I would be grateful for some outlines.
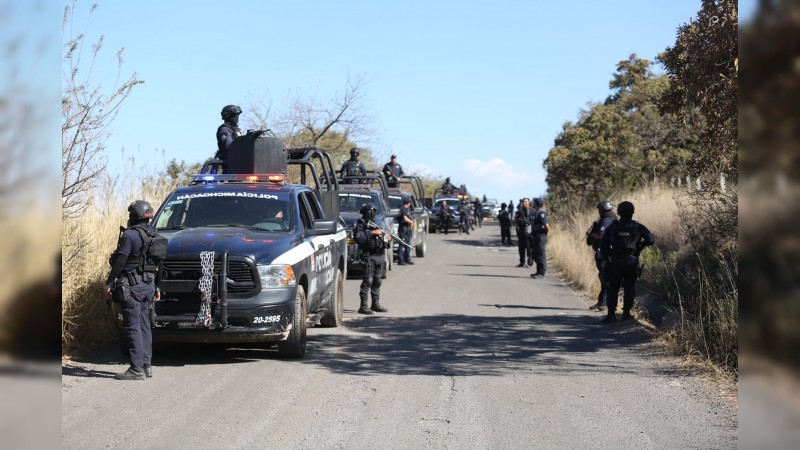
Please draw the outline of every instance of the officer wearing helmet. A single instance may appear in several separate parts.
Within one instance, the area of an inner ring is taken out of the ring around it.
[[[409,214],[412,203],[411,195],[404,195],[402,199],[402,204],[400,210],[400,214],[396,219],[398,223],[398,234],[401,239],[407,243],[411,241],[412,230],[414,223]],[[400,243],[398,248],[397,257],[398,265],[413,265],[414,263],[411,256],[409,247]]]
[[[530,276],[533,278],[541,278],[545,276],[547,266],[546,247],[549,230],[549,220],[547,211],[544,208],[544,200],[540,197],[533,199],[533,211],[531,214],[531,246],[533,261],[536,266],[536,272]]]
[[[634,206],[631,202],[625,201],[619,204],[617,208],[619,220],[613,223],[606,229],[602,239],[600,249],[602,257],[609,260],[606,270],[607,289],[606,294],[606,300],[608,309],[607,317],[602,320],[603,323],[611,323],[616,321],[616,311],[619,289],[624,288],[622,321],[629,319],[635,296],[635,285],[639,264],[638,258],[642,249],[655,243],[655,236],[643,225],[631,219],[634,213]]]
[[[152,339],[149,309],[152,300],[160,300],[160,293],[157,288],[159,271],[151,272],[146,270],[145,259],[144,236],[155,236],[156,232],[149,222],[154,213],[152,206],[145,200],[136,200],[128,208],[129,215],[128,228],[122,232],[116,249],[109,259],[111,269],[104,287],[106,300],[112,298],[112,287],[114,301],[120,303],[125,334],[128,345],[131,366],[123,373],[116,375],[118,380],[141,380],[152,376],[151,360],[152,354]]]
[[[452,194],[455,188],[455,187],[450,181],[450,179],[451,178],[447,177],[441,187],[443,193],[448,194]]]
[[[361,178],[359,177],[366,176],[366,171],[362,162],[360,162],[358,158],[360,154],[359,150],[355,147],[350,149],[350,159],[344,162],[340,170],[340,174],[344,184],[361,184]]]
[[[380,305],[380,289],[382,282],[382,277],[386,269],[385,256],[386,249],[390,247],[390,236],[384,237],[383,231],[369,225],[369,221],[374,221],[378,210],[373,203],[365,203],[360,210],[362,216],[356,223],[353,233],[353,238],[357,245],[362,266],[363,275],[360,290],[360,306],[358,313],[367,315],[376,312],[387,312],[388,310]],[[368,306],[368,298],[371,294],[372,303],[371,307]]]
[[[243,110],[238,105],[226,105],[221,112],[221,117],[224,122],[218,128],[216,133],[218,148],[215,158],[224,161],[227,159],[228,148],[235,139],[243,135],[242,130],[238,127],[239,117]]]
[[[600,290],[596,303],[589,308],[595,310],[602,311],[606,311],[606,298],[607,284],[605,275],[605,271],[608,261],[602,257],[600,250],[603,235],[610,225],[617,220],[617,216],[613,210],[613,206],[609,200],[602,200],[597,205],[597,209],[599,217],[592,225],[587,233],[586,240],[586,244],[592,247],[595,261],[598,272],[598,276],[600,283]]]

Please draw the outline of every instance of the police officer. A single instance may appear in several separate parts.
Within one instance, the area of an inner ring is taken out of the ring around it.
[[[350,159],[344,162],[340,170],[340,174],[344,184],[361,184],[360,176],[366,176],[366,171],[364,165],[359,160],[360,152],[356,147],[350,149]]]
[[[449,231],[450,224],[452,220],[453,216],[452,208],[448,206],[446,201],[442,201],[439,213],[439,227],[443,229],[445,234],[447,235]]]
[[[514,214],[514,205],[512,200],[510,200],[508,206],[508,211],[509,217],[512,217]]]
[[[502,244],[507,245],[512,245],[510,229],[511,225],[511,221],[507,207],[506,203],[502,203],[500,211],[498,215],[498,220],[500,224],[501,232],[501,238]]]
[[[464,231],[468,234],[470,234],[471,222],[471,214],[470,209],[468,203],[466,199],[462,199],[458,208],[460,222],[459,225],[459,231]]]
[[[519,263],[516,267],[529,267],[533,265],[533,258],[531,246],[531,233],[532,231],[531,216],[529,208],[530,204],[528,197],[521,199],[514,217],[518,239]]]
[[[222,109],[221,114],[223,124],[219,126],[216,133],[218,148],[215,158],[223,161],[223,169],[224,167],[224,161],[227,159],[229,146],[238,137],[243,135],[242,130],[238,127],[239,117],[243,110],[238,105],[227,105]]]
[[[144,272],[144,243],[137,227],[151,235],[156,232],[149,222],[154,212],[152,206],[144,200],[136,200],[128,207],[129,217],[128,226],[119,239],[117,248],[110,258],[111,270],[105,284],[105,295],[108,300],[112,295],[112,284],[115,291],[115,300],[121,303],[124,330],[127,338],[131,366],[123,373],[116,375],[118,380],[141,380],[152,376],[151,360],[152,354],[152,339],[149,307],[152,300],[160,300],[160,293],[157,288],[158,280],[158,272]]]
[[[397,163],[397,156],[393,154],[390,159],[390,162],[386,163],[383,168],[382,171],[386,177],[388,187],[399,187],[399,181],[405,174],[403,170],[401,165]]]
[[[475,197],[473,204],[473,214],[476,222],[479,228],[483,227],[482,226],[482,203],[479,198]]]
[[[451,178],[447,177],[441,187],[443,193],[448,194],[452,194],[455,188],[455,187],[450,181],[450,179]]]
[[[375,312],[387,312],[388,310],[380,305],[380,289],[382,282],[382,277],[386,269],[384,253],[389,246],[390,236],[385,242],[383,230],[373,228],[368,225],[368,221],[374,221],[378,210],[373,203],[365,203],[360,210],[362,216],[355,224],[353,236],[359,250],[359,255],[363,268],[363,276],[360,288],[360,307],[357,313],[364,314],[371,314]],[[368,308],[368,297],[371,293],[372,305]]]
[[[598,276],[600,283],[600,290],[596,304],[590,307],[591,310],[606,311],[606,298],[607,284],[605,275],[605,271],[608,261],[602,257],[600,250],[603,235],[609,226],[616,221],[617,216],[613,210],[613,205],[607,200],[602,200],[597,205],[597,209],[599,217],[592,225],[587,234],[586,242],[594,251],[594,258],[598,272]]]
[[[549,230],[549,221],[547,211],[543,209],[544,205],[544,201],[541,197],[537,197],[533,201],[532,223],[531,246],[534,261],[536,265],[536,272],[530,276],[533,278],[541,278],[545,276],[547,266],[546,247]]]
[[[655,236],[643,225],[631,219],[634,213],[634,206],[631,202],[625,201],[619,204],[617,210],[619,220],[613,223],[606,229],[601,242],[601,253],[603,258],[610,259],[606,269],[606,279],[608,284],[606,294],[606,298],[608,309],[607,317],[602,320],[603,323],[611,323],[616,321],[616,310],[620,286],[624,288],[622,321],[629,319],[635,296],[635,285],[639,264],[638,257],[642,249],[655,243]]]
[[[414,224],[413,220],[410,218],[409,213],[412,202],[411,197],[407,195],[405,195],[402,200],[402,204],[400,210],[400,214],[397,218],[398,226],[398,232],[399,236],[404,242],[409,243],[411,239],[412,228]],[[397,265],[403,265],[407,264],[412,265],[414,264],[412,260],[409,247],[401,243],[398,247],[398,251],[397,255],[398,261]]]

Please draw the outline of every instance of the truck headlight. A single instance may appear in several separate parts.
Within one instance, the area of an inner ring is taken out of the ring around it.
[[[270,288],[290,287],[296,285],[296,279],[292,267],[288,265],[258,265],[257,268],[261,283],[262,290]]]

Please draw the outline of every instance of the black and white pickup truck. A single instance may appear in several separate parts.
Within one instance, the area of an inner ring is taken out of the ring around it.
[[[221,175],[206,173],[194,176],[190,185],[175,189],[162,204],[153,219],[154,227],[169,240],[167,257],[162,268],[161,301],[155,302],[154,340],[184,342],[248,342],[277,343],[281,356],[292,358],[302,357],[306,350],[307,328],[319,322],[324,326],[341,326],[343,310],[343,281],[346,275],[346,230],[339,221],[338,185],[330,156],[322,149],[286,149],[277,138],[259,137],[238,146],[240,165],[249,173]],[[229,153],[229,169],[237,159],[236,153]],[[297,183],[287,183],[287,176],[299,178]]]

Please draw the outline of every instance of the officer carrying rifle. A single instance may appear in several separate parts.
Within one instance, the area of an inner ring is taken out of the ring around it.
[[[377,207],[371,203],[365,203],[360,210],[362,216],[356,223],[353,233],[353,237],[359,249],[359,255],[363,268],[362,282],[360,288],[360,306],[358,313],[368,315],[374,312],[387,312],[388,310],[380,305],[380,289],[382,282],[382,276],[386,270],[385,255],[386,248],[391,248],[391,235],[385,230],[373,223],[377,213]],[[368,297],[371,291],[372,306],[368,308]]]

